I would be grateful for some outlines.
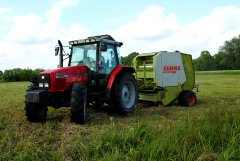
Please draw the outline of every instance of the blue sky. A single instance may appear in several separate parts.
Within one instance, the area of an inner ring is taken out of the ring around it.
[[[215,54],[220,46],[224,43],[224,40],[228,40],[240,33],[240,0],[204,0],[200,1],[182,0],[174,0],[170,1],[162,0],[126,0],[116,1],[104,0],[100,1],[86,0],[46,0],[30,1],[24,0],[20,1],[6,0],[0,0],[0,46],[2,50],[0,50],[0,70],[3,70],[17,67],[26,68],[36,68],[40,67],[46,69],[55,68],[58,62],[58,58],[54,56],[54,47],[59,38],[66,44],[69,40],[84,38],[88,36],[102,34],[111,34],[115,39],[124,43],[121,54],[124,56],[134,51],[141,52],[139,53],[164,50],[172,51],[177,50],[192,54],[194,58],[198,57],[202,50],[209,50],[211,54]]]

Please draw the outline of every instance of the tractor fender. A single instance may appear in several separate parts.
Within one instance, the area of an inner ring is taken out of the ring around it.
[[[122,73],[128,73],[126,72],[131,73],[135,73],[135,69],[132,67],[127,67],[119,65],[120,66],[118,66],[114,69],[110,75],[107,86],[108,91],[109,89],[110,91],[112,87],[117,76],[121,74]]]
[[[123,73],[135,73],[135,69],[132,67],[125,67],[120,65],[118,66],[114,69],[110,75],[107,86],[107,99],[110,100],[111,98],[111,90],[113,86],[115,81],[116,81],[117,77],[121,75]]]

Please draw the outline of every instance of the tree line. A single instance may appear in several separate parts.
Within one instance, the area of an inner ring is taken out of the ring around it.
[[[29,69],[25,69],[15,68],[13,69],[3,71],[5,72],[1,71],[0,72],[0,80],[10,82],[27,81],[37,80],[38,76],[38,72],[39,73],[45,70],[41,69],[34,69],[36,70]]]
[[[240,68],[240,35],[237,37],[235,37],[228,41],[225,41],[224,45],[220,47],[218,53],[214,55],[211,55],[209,51],[202,51],[199,57],[198,58],[193,60],[193,65],[194,63],[195,70],[201,71],[220,70],[239,70]]]
[[[193,59],[193,64],[196,71],[202,71],[221,70],[240,70],[240,35],[236,37],[235,37],[228,41],[225,41],[223,45],[219,48],[218,53],[214,55],[211,55],[209,51],[206,50],[202,51],[199,57],[195,59]],[[127,56],[122,58],[123,65],[127,66],[131,66],[132,61],[134,57],[138,55],[140,53],[134,52]]]
[[[223,52],[219,52],[216,54],[212,56],[209,51],[205,50],[207,51],[202,51],[199,57],[198,58],[193,60],[193,63],[195,70],[200,71],[206,71],[219,70],[223,70],[234,69],[236,68],[231,68],[227,60],[228,55],[227,54]]]

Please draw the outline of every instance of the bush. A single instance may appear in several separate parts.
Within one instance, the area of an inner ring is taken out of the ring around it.
[[[3,75],[3,79],[6,81],[20,81],[20,74],[21,76],[20,71],[21,69],[20,68],[16,68],[16,69],[9,70],[5,70],[4,74]]]
[[[11,82],[24,81],[36,81],[37,79],[38,74],[43,71],[45,70],[41,69],[36,69],[34,70],[30,69],[26,69],[14,68],[16,69],[5,70],[2,76],[2,79],[5,81]]]
[[[2,70],[1,72],[0,70],[0,80],[4,79],[2,78],[3,74]]]
[[[133,52],[128,55],[129,56],[122,57],[122,64],[125,66],[131,66],[132,64],[133,58],[134,58],[138,55],[140,54],[137,52]]]

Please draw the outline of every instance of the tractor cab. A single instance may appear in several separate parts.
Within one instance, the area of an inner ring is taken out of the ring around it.
[[[113,68],[120,64],[121,64],[121,58],[119,52],[119,47],[123,46],[122,45],[122,42],[117,42],[109,35],[102,35],[98,36],[95,36],[89,37],[86,39],[77,40],[71,41],[69,43],[71,51],[70,50],[69,61],[68,66],[72,66],[85,65],[90,69],[93,71],[104,73],[110,73]],[[60,41],[58,41],[59,46],[55,48],[55,55],[57,56],[60,50],[59,58],[60,57],[59,67],[63,67],[63,55],[64,57],[63,51],[63,47]]]
[[[121,65],[121,57],[119,51],[119,47],[121,47],[123,43],[121,42],[117,42],[109,35],[101,35],[97,36],[94,36],[86,38],[88,39],[74,40],[69,42],[69,45],[71,45],[70,49],[71,49],[69,56],[68,55],[69,60],[68,65],[69,67],[78,66],[87,66],[89,70],[92,79],[93,79],[90,83],[90,84],[99,86],[97,87],[101,89],[107,88],[106,87],[107,81],[110,73],[119,65]],[[55,55],[58,55],[59,50],[60,51],[59,58],[60,62],[59,63],[59,67],[63,69],[63,62],[64,60],[63,47],[60,41],[58,42],[60,46],[55,49],[56,52]]]

